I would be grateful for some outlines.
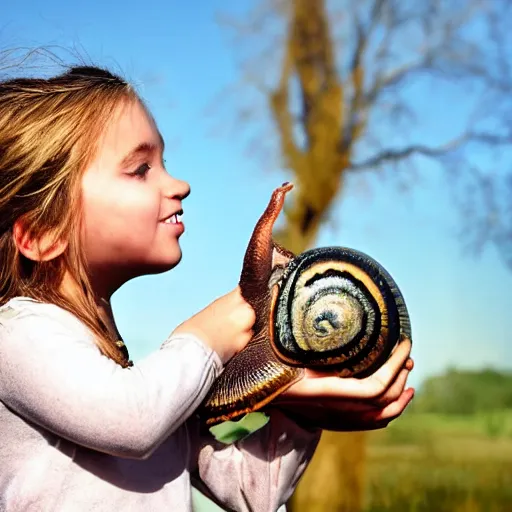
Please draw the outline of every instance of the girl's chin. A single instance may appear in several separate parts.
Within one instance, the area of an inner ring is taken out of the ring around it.
[[[178,265],[182,258],[182,253],[181,248],[177,247],[172,251],[163,254],[157,255],[137,261],[132,261],[130,265],[126,267],[124,274],[129,280],[146,275],[158,274],[166,272],[172,269]]]
[[[154,274],[166,272],[172,269],[178,265],[182,258],[181,250],[175,257],[164,260],[160,262],[157,262],[149,266],[148,270],[147,268],[148,273]]]

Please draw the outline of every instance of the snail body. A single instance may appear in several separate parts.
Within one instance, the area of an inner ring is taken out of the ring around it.
[[[289,183],[275,190],[265,211],[257,223],[247,249],[240,281],[241,294],[256,311],[255,335],[246,347],[230,360],[222,373],[212,386],[199,411],[207,426],[233,419],[262,408],[303,376],[306,368],[337,372],[340,377],[363,377],[371,374],[386,361],[395,345],[405,338],[411,338],[411,327],[408,312],[402,294],[390,274],[376,261],[364,253],[345,247],[327,247],[311,249],[297,256],[272,241],[272,228],[284,202],[285,194],[293,187]]]

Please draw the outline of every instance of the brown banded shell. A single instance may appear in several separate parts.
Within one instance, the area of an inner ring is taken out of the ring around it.
[[[366,254],[345,247],[327,247],[306,251],[289,262],[279,284],[279,290],[272,298],[270,325],[270,341],[277,356],[284,363],[318,369],[327,368],[337,368],[343,376],[362,376],[370,374],[387,359],[391,351],[401,336],[411,337],[409,316],[401,293],[391,276],[380,264]]]

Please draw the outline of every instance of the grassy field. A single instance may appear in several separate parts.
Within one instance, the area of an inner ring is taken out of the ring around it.
[[[512,511],[512,411],[501,411],[471,416],[453,416],[434,414],[407,413],[385,430],[371,433],[369,437],[367,467],[367,491],[365,512],[424,512],[428,511],[445,512],[498,512]]]
[[[512,512],[512,410],[468,416],[446,415],[408,411],[384,430],[368,433],[368,439],[366,467],[367,471],[365,505],[364,512]],[[196,493],[195,503],[197,512],[212,512],[221,510]],[[319,512],[325,510],[319,499],[314,510],[302,510],[298,512]]]

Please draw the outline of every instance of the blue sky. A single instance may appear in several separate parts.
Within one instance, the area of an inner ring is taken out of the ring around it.
[[[113,303],[118,324],[135,360],[156,349],[176,325],[236,285],[247,240],[273,189],[288,177],[270,164],[266,167],[248,157],[242,140],[231,136],[213,136],[211,132],[228,117],[229,111],[213,121],[205,113],[223,87],[236,79],[236,68],[228,36],[214,21],[219,10],[234,11],[236,1],[152,2],[109,1],[71,2],[59,0],[31,1],[29,8],[26,2],[8,2],[1,8],[0,39],[1,47],[44,45],[78,46],[98,64],[109,66],[134,82],[152,110],[167,143],[166,157],[169,172],[192,183],[192,195],[184,202],[186,232],[182,238],[183,261],[175,270],[163,275],[140,278],[127,284],[115,295]],[[423,178],[412,193],[402,195],[390,181],[369,179],[370,196],[357,178],[348,182],[343,200],[334,210],[334,222],[322,230],[316,245],[345,245],[363,250],[381,262],[394,276],[406,298],[412,320],[416,368],[409,382],[417,386],[426,376],[441,372],[447,367],[476,368],[484,366],[510,367],[512,320],[509,295],[512,284],[512,273],[505,268],[494,249],[488,248],[479,259],[463,254],[463,247],[454,237],[457,219],[440,172],[435,167],[424,165],[420,173]],[[433,120],[444,114],[444,122],[451,122],[441,110],[430,112]]]

